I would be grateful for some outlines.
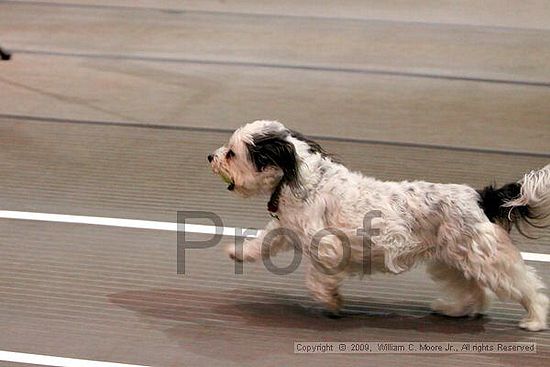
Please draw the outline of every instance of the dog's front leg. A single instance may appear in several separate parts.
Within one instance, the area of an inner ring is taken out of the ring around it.
[[[317,267],[310,263],[306,276],[306,284],[313,298],[322,304],[334,315],[338,315],[343,303],[343,299],[339,291],[339,287],[344,277],[344,273],[340,272],[336,274],[329,274],[325,272],[325,270]]]
[[[288,249],[292,246],[286,237],[277,219],[273,219],[259,234],[257,238],[250,239],[246,239],[242,247],[232,244],[228,246],[227,251],[230,258],[236,261],[243,262],[241,261],[252,262],[275,255],[280,252]]]

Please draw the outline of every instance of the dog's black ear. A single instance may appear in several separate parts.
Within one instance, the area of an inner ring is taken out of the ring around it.
[[[296,131],[292,130],[290,130],[290,132],[291,136],[295,138],[308,144],[309,146],[309,152],[312,153],[320,153],[323,158],[330,157],[332,158],[330,154],[329,154],[322,148],[320,144],[300,133]]]
[[[253,143],[247,145],[251,160],[259,172],[269,166],[274,166],[280,168],[283,172],[283,178],[284,182],[292,186],[296,185],[298,181],[298,158],[293,144],[285,139],[289,132],[279,132],[275,133],[271,133],[258,135],[253,137]]]

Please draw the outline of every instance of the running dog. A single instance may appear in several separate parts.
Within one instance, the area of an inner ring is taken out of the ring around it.
[[[533,332],[546,329],[548,298],[542,292],[544,285],[532,267],[526,265],[508,233],[515,224],[522,233],[531,227],[550,227],[550,165],[527,174],[521,180],[498,188],[490,186],[478,191],[466,185],[429,183],[421,181],[385,182],[351,171],[324,151],[320,145],[278,122],[264,120],[247,124],[234,132],[228,143],[207,156],[212,170],[226,181],[229,189],[245,197],[261,194],[271,195],[267,206],[273,217],[257,238],[247,239],[240,251],[234,246],[228,248],[229,256],[236,261],[254,261],[297,247],[309,261],[305,282],[313,297],[331,311],[338,312],[342,305],[339,286],[348,275],[375,272],[401,273],[420,263],[426,263],[430,276],[442,285],[448,297],[435,300],[432,305],[434,311],[450,316],[457,317],[481,313],[489,306],[489,293],[519,302],[528,312],[518,325]],[[362,230],[367,213],[378,213],[378,234],[366,241]],[[277,229],[284,229],[293,235],[266,236]]]

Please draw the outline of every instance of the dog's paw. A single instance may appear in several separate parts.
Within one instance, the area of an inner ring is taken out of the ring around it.
[[[248,245],[245,243],[244,247],[241,252],[237,250],[234,244],[230,244],[225,247],[225,251],[229,257],[231,259],[237,262],[255,262],[258,258]],[[247,250],[248,247],[248,252]]]
[[[243,261],[243,259],[239,257],[233,252],[229,252],[228,254],[230,258],[231,259],[235,261],[236,262],[242,263]]]
[[[528,318],[524,319],[519,323],[519,327],[526,330],[533,331],[539,331],[546,330],[547,326],[545,322],[543,321],[538,320],[534,319],[526,319]]]
[[[231,259],[237,262],[243,262],[242,255],[243,254],[237,254],[237,252],[234,244],[230,244],[225,247],[225,251],[229,257]]]
[[[470,315],[472,312],[472,307],[465,307],[464,305],[456,304],[447,301],[442,299],[437,299],[431,303],[431,309],[435,312],[451,317],[462,317]]]
[[[312,294],[315,299],[321,303],[324,307],[324,312],[328,317],[332,316],[331,318],[338,318],[343,304],[343,297],[337,292],[327,292],[321,291],[323,292],[313,292]]]
[[[327,302],[327,306],[329,310],[336,314],[339,314],[341,309],[343,305],[343,298],[341,294],[335,291],[332,295],[331,299]]]

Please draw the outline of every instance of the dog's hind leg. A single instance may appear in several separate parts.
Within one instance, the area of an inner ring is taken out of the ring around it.
[[[483,272],[483,280],[492,291],[501,299],[512,299],[519,302],[527,311],[527,315],[523,318],[519,324],[520,327],[531,331],[539,331],[547,328],[546,321],[548,310],[548,297],[541,291],[545,288],[544,284],[538,276],[533,268],[525,264],[518,251],[512,243],[507,233],[503,229],[499,236],[502,239],[499,244],[499,252],[497,261],[489,266],[484,267]]]
[[[547,316],[549,300],[547,296],[540,292],[545,286],[537,275],[534,269],[522,263],[521,266],[517,267],[518,276],[516,278],[516,283],[521,292],[521,298],[518,299],[522,305],[527,311],[527,315],[523,318],[519,324],[520,327],[531,331],[538,331],[547,329]]]
[[[519,324],[520,327],[531,331],[539,331],[547,328],[546,319],[547,319],[548,301],[547,296],[540,292],[544,285],[533,268],[524,264],[522,260],[511,262],[506,259],[501,262],[497,265],[489,267],[484,271],[485,281],[490,289],[501,299],[511,299],[519,302],[527,310],[527,315],[523,318]]]
[[[441,262],[435,261],[428,263],[427,270],[433,280],[441,285],[448,297],[444,299],[438,299],[433,302],[431,306],[434,311],[453,317],[459,317],[481,313],[487,309],[489,305],[489,300],[483,287],[474,279],[466,279],[462,271],[451,267]]]
[[[540,291],[545,287],[533,268],[525,264],[518,249],[514,246],[507,232],[502,228],[495,226],[496,256],[479,263],[475,267],[466,262],[463,269],[469,276],[473,277],[496,294],[501,299],[511,299],[520,303],[526,309],[527,314],[520,322],[519,327],[532,331],[543,330],[547,328],[546,321],[549,301],[546,295]]]

